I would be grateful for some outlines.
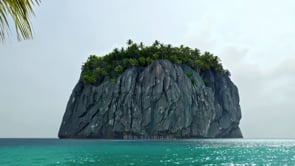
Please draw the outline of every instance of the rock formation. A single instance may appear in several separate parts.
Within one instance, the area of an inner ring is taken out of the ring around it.
[[[85,84],[78,82],[71,95],[63,118],[59,133],[59,138],[242,138],[242,134],[239,127],[239,122],[241,118],[241,112],[239,104],[239,96],[237,88],[226,74],[211,71],[199,72],[186,65],[182,65],[174,64],[167,60],[157,60],[146,67],[134,67],[126,70],[115,80],[105,79],[98,85]]]

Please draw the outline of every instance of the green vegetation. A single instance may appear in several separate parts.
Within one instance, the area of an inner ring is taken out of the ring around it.
[[[186,74],[188,75],[187,76],[191,81],[194,86],[197,86],[197,81],[193,76],[191,72]]]
[[[27,39],[31,39],[32,37],[32,32],[30,18],[34,13],[33,9],[33,5],[37,4],[38,6],[41,2],[41,0],[0,0],[0,40],[4,40],[8,33],[9,33],[11,25],[11,22],[14,22],[13,27],[15,27],[17,34],[17,38],[18,40]]]
[[[205,85],[207,85],[209,81],[208,80],[207,78],[203,78],[203,81]]]
[[[139,66],[146,66],[150,64],[155,60],[162,59],[166,59],[176,64],[185,64],[193,68],[194,70],[202,72],[210,70],[216,72],[222,72],[230,76],[229,70],[224,70],[221,63],[219,58],[208,52],[201,54],[198,49],[192,49],[188,47],[184,47],[182,44],[180,47],[174,47],[170,44],[166,45],[160,43],[156,40],[151,46],[144,46],[143,43],[137,44],[132,41],[133,40],[128,40],[127,44],[127,48],[122,48],[120,49],[116,48],[110,53],[102,57],[91,55],[87,60],[82,66],[81,81],[85,84],[99,84],[105,78],[111,79],[114,83],[114,79],[124,72],[128,68]],[[195,86],[198,83],[191,77],[192,82]]]

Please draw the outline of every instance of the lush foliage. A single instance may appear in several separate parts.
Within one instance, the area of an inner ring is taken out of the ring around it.
[[[191,81],[194,86],[197,86],[197,80],[194,78],[192,73],[190,72],[191,73],[187,73],[187,76]]]
[[[31,39],[32,37],[32,31],[30,21],[29,19],[31,15],[34,15],[34,13],[32,5],[41,3],[41,0],[0,0],[0,40],[4,40],[9,30],[10,24],[9,25],[10,22],[8,16],[10,16],[14,23],[15,29],[16,27],[17,36],[18,40],[25,39]]]
[[[125,70],[131,67],[138,66],[146,66],[150,64],[155,60],[161,59],[165,59],[169,60],[174,63],[179,64],[186,64],[196,70],[202,72],[210,70],[216,72],[223,72],[229,75],[229,71],[223,69],[222,65],[219,58],[208,52],[201,54],[198,49],[192,49],[188,47],[184,47],[182,44],[180,47],[174,47],[170,45],[165,45],[155,41],[152,46],[144,46],[143,43],[138,44],[134,43],[129,39],[127,43],[127,48],[123,48],[119,49],[115,48],[112,52],[102,57],[91,55],[83,65],[82,68],[81,81],[86,84],[96,84],[101,82],[104,78],[108,78],[112,79],[117,77]]]

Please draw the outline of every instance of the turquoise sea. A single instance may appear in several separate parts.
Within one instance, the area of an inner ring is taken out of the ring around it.
[[[177,140],[85,140],[80,140],[68,139],[64,140],[54,139],[0,139],[0,166],[83,166],[127,166],[135,165],[133,166],[150,165],[154,166],[169,165],[192,165],[196,166],[203,165],[266,165],[295,165],[295,140],[274,140],[270,139],[266,140],[258,139],[201,139]]]

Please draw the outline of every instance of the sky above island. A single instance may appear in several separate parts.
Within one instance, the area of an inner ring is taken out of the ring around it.
[[[148,45],[157,40],[163,43],[178,46],[182,44],[205,51],[209,51],[221,58],[224,67],[231,71],[231,79],[239,88],[242,117],[240,125],[245,138],[295,138],[295,111],[294,107],[295,95],[295,18],[295,1],[289,0],[226,0],[222,1],[204,0],[102,0],[98,1],[92,0],[79,1],[67,0],[44,0],[39,7],[35,8],[36,16],[32,20],[34,32],[34,40],[17,42],[13,31],[4,43],[0,43],[0,137],[56,137],[69,96],[79,78],[82,64],[90,54],[103,55],[109,52],[114,48],[125,46],[128,39]]]

